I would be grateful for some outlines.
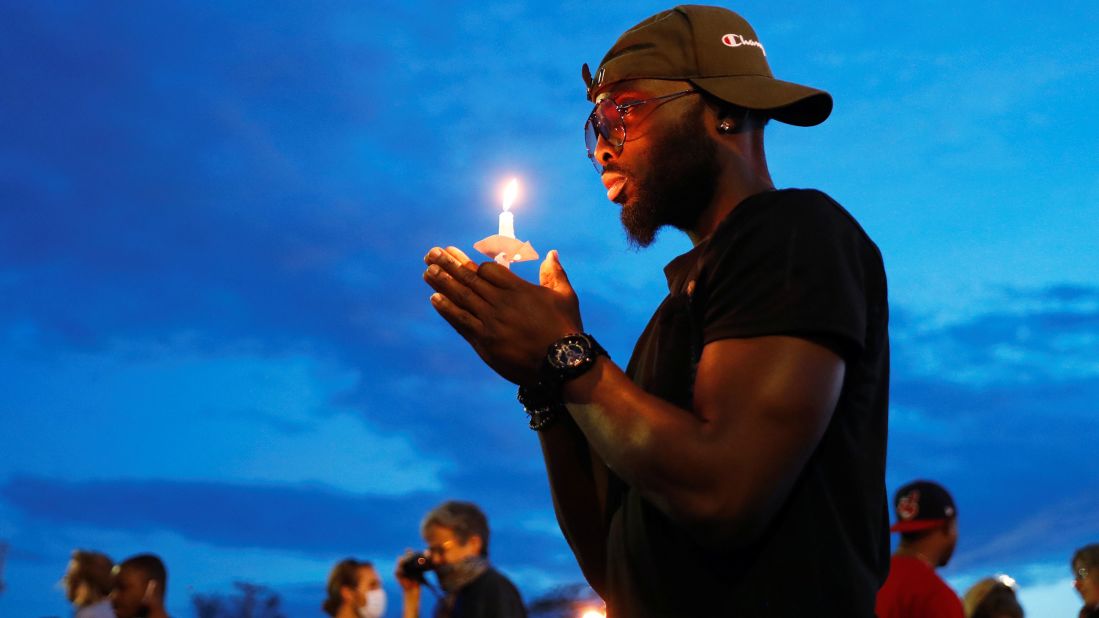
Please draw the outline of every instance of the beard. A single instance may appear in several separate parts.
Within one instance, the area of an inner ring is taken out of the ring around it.
[[[655,239],[658,231],[667,225],[686,231],[694,227],[703,211],[709,207],[716,191],[717,177],[720,172],[716,144],[706,136],[701,113],[688,113],[679,124],[670,127],[660,140],[656,141],[646,162],[648,172],[635,177],[634,195],[621,210],[620,217],[630,245],[636,248],[648,247]]]

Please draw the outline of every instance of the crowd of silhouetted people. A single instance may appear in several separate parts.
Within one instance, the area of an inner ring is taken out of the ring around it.
[[[938,483],[917,480],[902,487],[894,498],[895,522],[890,529],[901,537],[891,560],[889,576],[878,595],[876,610],[878,618],[1021,618],[1025,615],[1016,595],[1015,580],[1002,574],[979,580],[960,597],[934,572],[949,563],[958,539],[957,510],[950,493]],[[446,501],[428,513],[419,529],[427,547],[422,553],[409,551],[397,559],[395,577],[402,589],[401,614],[403,618],[420,616],[420,592],[426,587],[437,595],[434,617],[480,617],[522,618],[528,615],[517,588],[489,562],[489,531],[487,518],[477,506],[469,502]],[[166,618],[167,569],[159,557],[150,553],[133,556],[116,564],[106,555],[93,551],[75,550],[62,581],[76,618]],[[349,558],[339,561],[330,572],[321,609],[334,618],[380,618],[386,614],[387,600],[380,575],[371,562]],[[1071,560],[1075,587],[1084,603],[1078,618],[1099,618],[1099,543],[1077,549]],[[433,572],[439,590],[424,575]]]

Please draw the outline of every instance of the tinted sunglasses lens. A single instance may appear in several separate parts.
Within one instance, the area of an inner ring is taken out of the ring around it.
[[[608,98],[601,101],[596,107],[592,115],[595,120],[596,127],[602,136],[616,151],[622,148],[625,136],[625,129],[621,114],[613,100]]]
[[[585,140],[588,158],[590,159],[597,172],[601,175],[603,171],[603,167],[596,158],[595,151],[597,146],[598,134],[593,124],[593,120],[589,117],[585,125]]]

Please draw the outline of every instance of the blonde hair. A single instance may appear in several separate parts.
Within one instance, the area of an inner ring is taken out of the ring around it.
[[[1005,580],[1004,576],[1000,576],[981,579],[968,589],[963,598],[963,605],[966,618],[982,618],[986,616],[1008,617],[1015,616],[1022,617],[1023,613],[1015,595],[1015,591],[1009,583],[1013,581],[1009,579]]]

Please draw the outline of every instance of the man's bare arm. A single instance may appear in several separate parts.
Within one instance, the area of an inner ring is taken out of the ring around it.
[[[828,425],[842,386],[845,365],[838,355],[824,347],[794,336],[718,340],[705,346],[696,375],[693,410],[684,410],[645,392],[608,359],[599,359],[588,373],[566,383],[564,393],[570,412],[594,451],[612,470],[672,518],[683,523],[702,540],[731,545],[751,542],[763,529],[786,498]],[[499,265],[488,263],[473,267],[461,251],[433,249],[426,258],[429,267],[424,279],[438,292],[431,298],[435,308],[472,346],[490,367],[517,384],[533,384],[549,343],[581,328],[578,301],[554,252],[542,265],[543,286],[530,285]]]
[[[598,593],[603,594],[606,565],[606,507],[607,477],[605,464],[593,454],[587,441],[572,419],[565,415],[539,433],[540,440],[556,515],[559,525],[569,544],[589,585]]]
[[[825,431],[839,396],[844,376],[844,362],[830,350],[800,338],[777,336],[722,340],[706,345],[697,371],[693,411],[683,410],[643,391],[609,360],[601,359],[593,370],[565,385],[565,396],[571,413],[593,447],[612,470],[673,519],[684,523],[703,541],[735,546],[752,541],[765,527],[785,499]]]

